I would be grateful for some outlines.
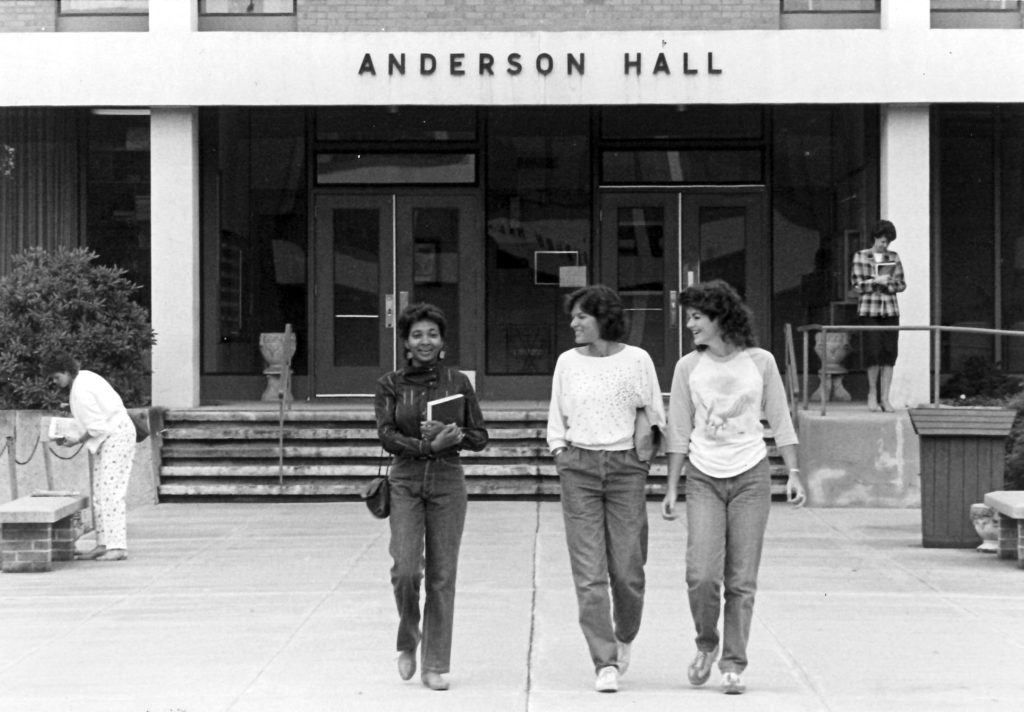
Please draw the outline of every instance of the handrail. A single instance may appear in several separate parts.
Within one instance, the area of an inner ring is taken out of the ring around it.
[[[785,323],[784,328],[785,350],[785,368],[786,376],[785,383],[791,418],[795,424],[797,417],[797,397],[800,392],[799,382],[797,378],[797,365],[795,355],[795,349],[793,339],[793,332],[791,323]]]
[[[806,410],[808,406],[807,388],[809,376],[808,367],[809,345],[809,336],[811,332],[822,331],[823,341],[827,341],[827,333],[832,332],[906,331],[927,331],[933,334],[933,368],[932,407],[938,407],[940,386],[941,366],[941,333],[970,333],[1017,337],[1024,337],[1024,331],[940,325],[837,325],[809,324],[796,327],[803,335],[803,388],[802,409]],[[821,398],[821,415],[826,415],[826,406],[828,395],[825,388],[820,388]],[[824,384],[826,375],[824,359],[820,359],[819,383]]]
[[[279,404],[278,470],[279,487],[284,488],[284,444],[285,410],[291,410],[291,393],[290,389],[291,371],[291,355],[284,358],[277,396]],[[290,323],[285,323],[283,352],[288,355],[292,332],[292,327]]]

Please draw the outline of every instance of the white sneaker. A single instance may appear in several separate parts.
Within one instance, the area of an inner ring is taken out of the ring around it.
[[[708,679],[710,675],[712,666],[718,657],[719,647],[717,645],[713,651],[704,651],[698,650],[693,661],[687,669],[688,679],[691,685],[696,686],[703,685]]]
[[[610,693],[617,692],[618,688],[618,671],[616,667],[612,666],[607,666],[602,668],[598,671],[595,686],[595,691]]]
[[[619,641],[617,643],[617,652],[618,672],[619,676],[625,675],[630,665],[631,657],[631,650],[632,644]]]
[[[742,681],[739,673],[733,672],[724,672],[721,681],[721,689],[724,694],[743,694],[745,691],[745,685]]]

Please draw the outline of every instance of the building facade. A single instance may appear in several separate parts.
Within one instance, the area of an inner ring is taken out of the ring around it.
[[[901,296],[902,323],[1022,328],[1024,317],[1024,39],[1019,3],[983,0],[681,0],[640,4],[626,0],[502,3],[483,0],[12,0],[0,8],[0,271],[25,246],[87,245],[140,283],[158,336],[153,359],[153,403],[179,407],[259,398],[264,383],[258,336],[291,325],[297,335],[295,397],[317,400],[368,395],[379,374],[404,360],[394,321],[403,304],[423,300],[442,305],[452,323],[448,359],[473,375],[483,399],[544,399],[557,354],[573,344],[562,297],[578,285],[602,282],[621,292],[632,317],[628,340],[651,351],[667,389],[673,364],[691,345],[674,298],[690,281],[722,276],[740,289],[757,314],[760,341],[784,363],[786,324],[849,323],[856,309],[847,296],[850,258],[879,217],[894,221],[909,288]],[[974,354],[1011,371],[1024,372],[1024,343],[984,336],[949,336],[940,342],[940,370],[949,374]],[[932,346],[924,333],[904,332],[892,401],[905,406],[930,399]]]

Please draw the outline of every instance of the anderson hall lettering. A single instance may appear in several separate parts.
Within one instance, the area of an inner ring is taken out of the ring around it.
[[[541,53],[529,58],[514,52],[501,58],[488,53],[451,53],[439,56],[429,53],[411,54],[391,53],[375,62],[373,53],[365,53],[357,74],[377,76],[379,71],[390,76],[403,76],[409,73],[430,76],[439,72],[454,76],[464,76],[471,73],[481,76],[494,76],[496,72],[503,72],[514,77],[529,71],[544,76],[557,72],[570,76],[586,74],[586,53],[567,53],[564,57]],[[654,56],[638,52],[623,54],[623,74],[628,75],[695,75],[704,72],[710,75],[722,74],[722,69],[716,67],[713,52],[706,52],[706,61],[687,52],[671,57],[662,52]]]

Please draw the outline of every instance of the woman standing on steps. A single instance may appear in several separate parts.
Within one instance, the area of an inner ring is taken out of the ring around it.
[[[727,694],[741,694],[745,689],[741,676],[747,665],[747,649],[763,542],[771,504],[771,482],[762,419],[763,413],[772,428],[773,438],[789,470],[786,498],[798,507],[805,501],[804,489],[798,477],[797,440],[777,364],[770,352],[756,347],[751,321],[752,315],[735,290],[721,279],[688,286],[679,298],[696,349],[680,359],[673,373],[667,427],[668,479],[661,512],[665,519],[675,519],[678,483],[684,468],[687,524],[686,571],[689,604],[696,631],[696,656],[688,668],[689,683],[698,687],[706,682],[720,651],[721,690]],[[722,635],[718,631],[723,589],[725,602]]]
[[[858,314],[862,325],[899,325],[898,293],[906,289],[903,266],[898,254],[888,248],[896,238],[896,230],[892,222],[881,220],[872,232],[873,247],[854,253],[851,274],[852,287],[858,294]],[[894,366],[898,353],[899,332],[895,330],[869,331],[863,333],[863,349],[868,381],[868,410],[894,411],[889,398]]]
[[[450,684],[442,675],[449,672],[458,558],[467,507],[467,489],[459,455],[461,450],[481,451],[488,443],[488,435],[474,390],[466,374],[442,364],[447,323],[442,309],[422,302],[405,308],[399,317],[397,327],[404,342],[408,365],[378,379],[374,403],[378,434],[384,448],[394,455],[389,474],[391,492],[390,553],[394,561],[390,576],[400,620],[397,638],[398,670],[402,680],[409,680],[416,672],[416,649],[421,644],[421,682],[431,690],[446,691]],[[461,406],[452,422],[426,421],[428,401],[460,393]],[[425,576],[426,593],[421,628],[420,588]]]
[[[52,382],[60,388],[69,389],[69,404],[72,416],[81,427],[83,434],[76,442],[84,442],[86,447],[95,457],[92,505],[97,546],[75,558],[92,559],[102,561],[119,561],[127,558],[126,532],[126,497],[136,444],[135,429],[121,398],[107,380],[92,371],[80,370],[78,362],[67,353],[56,353],[47,358],[42,367]],[[63,444],[73,444],[66,439]]]

